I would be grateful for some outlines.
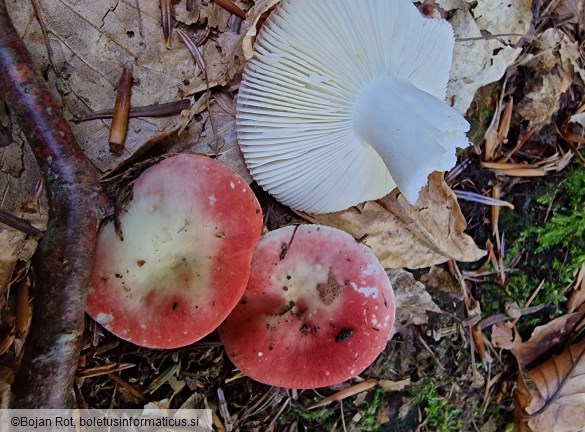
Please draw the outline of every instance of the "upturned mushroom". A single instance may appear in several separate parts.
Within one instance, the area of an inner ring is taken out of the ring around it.
[[[266,384],[291,388],[314,388],[337,384],[356,376],[372,363],[384,348],[394,322],[395,312],[393,292],[388,277],[371,251],[344,232],[333,228],[315,225],[302,225],[297,227],[287,227],[270,232],[261,239],[254,254],[249,282],[242,300],[219,328],[219,333],[227,354],[236,367],[253,379]]]
[[[254,55],[246,66],[239,92],[237,110],[238,139],[251,174],[260,185],[282,203],[298,210],[317,213],[342,210],[364,201],[380,198],[397,186],[408,201],[414,203],[430,172],[449,170],[456,162],[455,148],[469,145],[466,134],[470,126],[463,117],[444,102],[454,46],[453,30],[447,21],[423,18],[410,0],[283,0],[264,23],[255,42]]]
[[[142,346],[153,348],[173,348],[187,345],[198,340],[217,328],[241,298],[247,284],[253,252],[261,233],[262,217],[260,206],[248,184],[236,174],[218,162],[203,156],[185,154],[168,158],[147,169],[134,183],[132,200],[119,218],[123,240],[116,233],[113,222],[106,224],[100,231],[91,279],[87,311],[98,323],[121,338]]]

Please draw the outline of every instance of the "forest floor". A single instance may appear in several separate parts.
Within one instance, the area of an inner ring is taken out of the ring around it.
[[[141,348],[113,336],[88,317],[76,384],[77,405],[98,408],[159,406],[177,408],[185,405],[212,408],[216,430],[259,431],[445,431],[546,431],[547,417],[558,414],[557,398],[583,398],[585,387],[585,348],[580,338],[585,326],[585,101],[584,6],[582,0],[532,1],[529,35],[515,42],[521,52],[498,81],[480,87],[465,115],[472,127],[469,136],[472,145],[460,152],[457,166],[444,176],[447,184],[454,190],[467,225],[465,232],[488,254],[478,261],[465,263],[447,259],[443,264],[393,274],[395,279],[427,291],[435,305],[419,311],[400,327],[376,361],[356,379],[327,389],[289,390],[260,384],[242,375],[228,359],[216,332],[187,347],[165,351]],[[546,370],[552,357],[565,358],[570,350],[572,356],[565,374],[547,382],[555,391],[544,403],[546,409],[537,410],[541,420],[526,425],[524,412],[539,393],[529,381],[536,371]],[[5,306],[2,349],[2,379],[8,382],[22,348],[14,345],[14,299],[8,299]],[[269,229],[306,221],[271,198],[253,183]],[[574,413],[566,413],[567,430],[585,430]],[[326,405],[311,406],[341,390],[346,391]],[[195,116],[205,134],[205,106]],[[19,263],[15,272],[22,281],[28,264]],[[576,396],[567,393],[567,381],[580,390]],[[448,19],[454,14],[441,11]]]

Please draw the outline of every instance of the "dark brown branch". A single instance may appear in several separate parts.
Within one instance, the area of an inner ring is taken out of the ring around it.
[[[14,383],[14,408],[63,408],[72,406],[73,383],[81,345],[86,295],[99,220],[109,207],[97,179],[65,120],[59,107],[53,100],[45,83],[33,70],[32,61],[9,18],[4,0],[0,0],[0,89],[5,100],[12,109],[33,151],[44,177],[49,205],[49,220],[47,230],[33,259],[33,265],[36,283],[34,287],[34,311],[29,335],[26,342],[23,361]]]

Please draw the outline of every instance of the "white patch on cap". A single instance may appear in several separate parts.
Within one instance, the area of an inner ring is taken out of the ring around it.
[[[258,352],[257,356],[258,354],[258,357],[262,357],[263,356],[263,352]]]
[[[215,204],[217,200],[215,196],[213,194],[209,196],[209,203],[211,206],[215,206],[213,205]]]
[[[147,328],[146,324],[142,323],[138,326],[142,329],[146,329]]]
[[[230,187],[233,189],[235,189],[235,185],[234,182],[230,182]]]
[[[377,266],[373,264],[368,264],[362,273],[363,276],[367,276],[371,275],[376,274],[377,268]]]
[[[378,288],[374,287],[364,287],[358,289],[358,292],[363,295],[367,298],[371,297],[375,299],[378,295]]]
[[[353,282],[350,282],[351,287],[360,294],[367,298],[372,297],[373,299],[377,298],[378,294],[378,288],[374,287],[362,287],[358,288],[357,284]]]
[[[96,320],[99,324],[104,325],[105,325],[113,321],[114,319],[113,315],[99,312],[96,318]]]

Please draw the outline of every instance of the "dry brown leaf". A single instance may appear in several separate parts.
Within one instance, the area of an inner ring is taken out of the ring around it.
[[[243,42],[243,50],[245,60],[250,60],[253,55],[253,48],[254,40],[257,34],[258,28],[258,23],[262,17],[278,4],[282,0],[259,0],[261,1],[256,1],[254,7],[248,12],[246,21],[244,25],[246,32]]]
[[[555,17],[556,21],[565,24],[578,24],[585,21],[585,0],[561,0],[556,2],[556,6],[552,12],[552,16]]]
[[[526,370],[561,343],[565,342],[571,335],[575,327],[583,317],[584,313],[570,313],[557,318],[542,326],[536,327],[528,341],[522,342],[519,335],[516,332],[513,336],[513,330],[504,324],[497,324],[492,327],[492,340],[495,346],[505,349],[511,350],[517,360],[521,370]]]
[[[252,178],[247,168],[244,158],[237,141],[235,112],[236,100],[224,94],[219,95],[214,95],[214,103],[210,105],[211,115],[211,121],[210,121],[208,113],[203,113],[204,123],[204,128],[195,144],[185,150],[192,152],[206,154],[210,156],[217,156],[217,160],[221,162],[239,175],[250,184]],[[215,131],[220,138],[219,142],[215,137],[211,122],[212,120]]]
[[[585,339],[579,342],[569,346],[566,350],[537,367],[527,373],[531,402],[525,410],[530,415],[528,425],[533,432],[574,432],[583,431],[585,427]]]
[[[402,328],[412,324],[419,325],[428,323],[427,311],[440,313],[441,309],[436,305],[422,283],[415,280],[414,276],[410,273],[401,269],[396,269],[387,271],[394,292],[396,308],[396,317],[395,324],[392,330],[392,334],[399,332]]]
[[[49,69],[48,80],[53,93],[63,104],[67,115],[82,116],[94,111],[112,108],[115,96],[115,87],[121,66],[129,59],[133,62],[135,79],[139,81],[132,89],[132,106],[142,106],[176,100],[206,90],[206,85],[203,74],[196,67],[190,54],[174,34],[171,51],[165,48],[160,21],[159,2],[140,2],[143,36],[139,34],[136,1],[81,2],[72,0],[39,0],[41,11],[46,22],[58,75]],[[136,118],[130,120],[125,152],[120,157],[110,154],[107,143],[110,121],[100,120],[72,124],[73,132],[91,162],[103,172],[107,172],[156,134],[177,129],[183,120],[179,116],[160,118]],[[224,85],[241,72],[242,65],[240,48],[242,36],[226,29],[216,38],[209,38],[200,49],[206,64],[210,87]],[[30,2],[7,2],[11,17],[19,30],[39,70],[47,70],[47,50],[42,37],[40,27],[34,16]],[[231,15],[212,2],[208,2],[207,6],[199,11],[201,20],[222,29]]]
[[[503,37],[487,39],[483,37],[482,32],[494,35],[502,33],[508,34],[512,33],[527,34],[532,21],[531,0],[521,0],[512,2],[500,0],[483,0],[476,3],[476,7],[470,12],[469,1],[445,0],[436,0],[445,10],[453,12],[450,22],[453,27],[457,40],[455,47],[452,67],[447,92],[447,99],[460,113],[465,113],[471,104],[476,92],[480,87],[499,80],[503,75],[508,67],[515,62],[522,49],[511,46],[508,41],[511,37]],[[516,41],[514,36],[512,43]]]
[[[560,30],[554,29],[548,29],[539,36],[538,44],[539,50],[533,61],[528,65],[529,71],[534,77],[532,86],[525,93],[524,98],[518,107],[518,113],[525,119],[529,121],[529,127],[533,130],[537,130],[550,123],[551,119],[559,110],[562,95],[568,90],[572,83],[576,60],[573,56],[578,55],[578,48],[575,52],[574,46]]]
[[[513,328],[506,323],[497,323],[492,326],[491,331],[491,341],[494,347],[509,350],[511,350],[522,343],[520,338],[515,332]]]
[[[380,200],[366,202],[361,209],[353,208],[340,212],[317,215],[304,215],[307,219],[315,223],[336,227],[349,233],[357,239],[363,239],[362,243],[370,247],[385,268],[416,268],[427,267],[451,260],[462,261],[476,261],[485,255],[485,251],[478,248],[470,237],[464,233],[466,223],[455,196],[443,179],[442,173],[436,172],[429,176],[429,183],[421,192],[418,200],[414,206],[407,203],[403,196],[396,190]]]
[[[434,266],[429,269],[428,273],[422,275],[420,280],[427,288],[438,289],[443,291],[460,295],[461,293],[461,286],[450,273],[440,267]]]
[[[535,80],[535,87],[530,91],[525,94],[525,97],[518,108],[518,112],[524,119],[529,121],[530,129],[537,130],[550,123],[551,119],[559,110],[561,95],[568,90],[571,84],[571,78],[563,73],[552,72]]]
[[[195,0],[193,3],[194,4],[193,11],[190,12],[186,10],[186,1],[179,2],[174,8],[174,16],[177,21],[184,23],[188,25],[198,23],[203,23],[210,27],[225,33],[229,28],[229,22],[233,14],[218,5],[212,1]]]

